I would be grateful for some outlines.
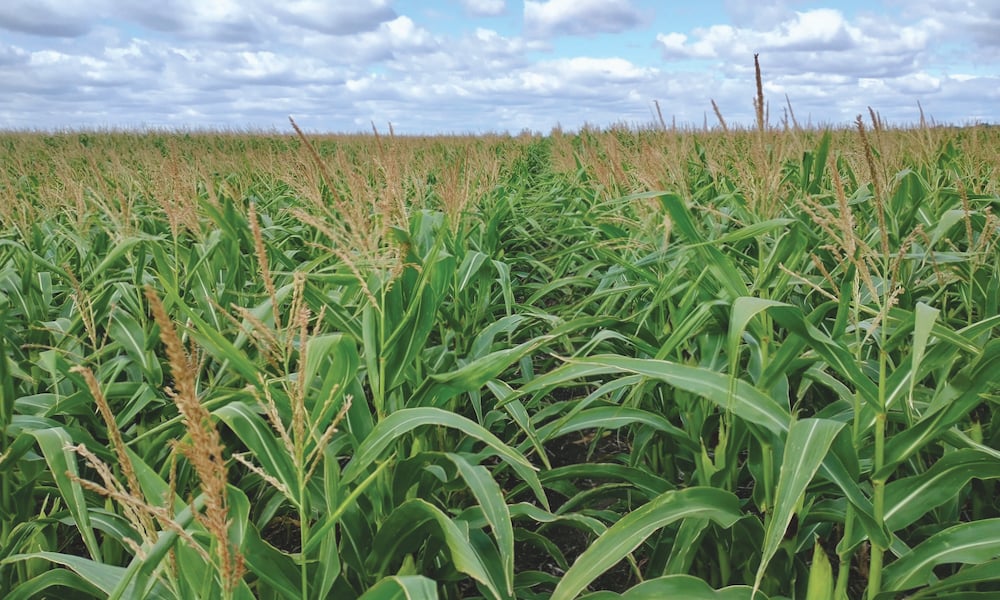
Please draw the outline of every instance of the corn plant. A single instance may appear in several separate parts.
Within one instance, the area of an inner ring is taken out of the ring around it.
[[[689,130],[616,127],[538,137],[307,136],[266,134],[82,132],[1,134],[6,154],[0,185],[0,590],[15,600],[67,592],[78,598],[269,598],[863,598],[987,596],[998,592],[1000,433],[994,409],[1000,384],[1000,261],[995,128],[888,128],[873,112],[843,129],[769,128],[759,112],[756,129]]]

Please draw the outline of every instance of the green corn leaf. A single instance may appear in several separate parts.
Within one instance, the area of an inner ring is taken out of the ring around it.
[[[376,480],[379,476],[392,462],[387,461],[382,463],[374,470],[326,515],[322,518],[310,532],[310,536],[302,550],[302,554],[309,554],[329,542],[329,537],[335,526],[349,509],[353,508],[358,499]]]
[[[965,210],[958,209],[946,210],[936,218],[936,225],[931,233],[929,247],[934,248],[943,237],[954,227],[963,220],[967,218],[968,214]]]
[[[831,564],[824,550],[818,540],[814,543],[812,564],[810,568],[806,594],[806,600],[834,600],[833,592],[835,586]]]
[[[793,288],[788,282],[790,277],[781,267],[794,271],[797,264],[804,261],[807,257],[806,249],[807,243],[806,237],[802,232],[802,228],[798,222],[794,221],[783,227],[784,231],[773,250],[768,256],[762,268],[758,270],[754,283],[754,290],[768,290],[771,294]]]
[[[101,555],[100,548],[93,530],[85,497],[81,485],[73,478],[79,476],[76,453],[71,449],[72,440],[64,428],[58,427],[46,429],[36,430],[30,432],[38,442],[49,468],[51,474],[73,518],[91,557],[98,561]]]
[[[953,526],[932,536],[886,567],[883,572],[883,586],[886,591],[895,590],[902,591],[929,584],[933,581],[934,575],[933,569],[938,565],[952,563],[976,564],[983,563],[1000,557],[1000,519],[986,519]]]
[[[735,352],[740,336],[754,315],[766,311],[777,324],[799,337],[799,344],[809,342],[811,348],[857,389],[865,400],[874,406],[877,404],[878,393],[877,386],[863,372],[846,346],[835,341],[811,324],[799,308],[788,304],[750,297],[734,299],[730,330],[729,349],[731,356],[736,356]],[[768,386],[773,382],[774,372],[762,379],[763,385]]]
[[[274,320],[274,304],[269,294],[268,297],[257,305],[252,308],[248,309],[249,315],[242,320],[241,325],[232,344],[237,348],[242,349],[246,344],[248,340],[251,336],[250,332],[257,326],[250,317],[255,318],[258,323],[262,323],[271,328],[275,327]],[[276,290],[275,297],[279,305],[287,299],[293,292],[296,284],[290,283]]]
[[[356,342],[343,334],[329,334],[309,338],[308,342],[307,359],[304,371],[304,378],[305,382],[311,382],[318,377],[323,381],[319,396],[323,401],[331,394],[336,386],[344,387],[350,378],[356,375],[359,361]]]
[[[692,243],[702,262],[713,274],[717,281],[728,293],[731,298],[749,295],[749,290],[742,276],[729,257],[722,253],[717,247],[705,244],[708,242],[695,226],[685,202],[680,196],[658,192],[653,192],[629,196],[626,200],[657,197],[669,214],[676,228],[688,241]]]
[[[316,401],[311,420],[315,429],[324,430],[340,408],[341,402],[329,402],[342,397],[356,377],[360,361],[356,341],[342,334],[331,334],[311,337],[308,341],[307,360],[303,376],[304,381],[307,385],[312,384],[318,380],[319,386],[314,395]],[[324,406],[328,406],[324,414],[318,414]]]
[[[175,546],[173,554],[176,562],[177,583],[179,591],[178,595],[185,598],[202,596],[215,597],[222,597],[221,582],[216,575],[212,564],[193,548],[184,543],[180,543]],[[151,578],[148,585],[153,585]],[[129,597],[123,595],[123,600]],[[144,581],[140,577],[139,581]],[[196,527],[192,529],[201,529]]]
[[[437,600],[439,597],[436,586],[434,581],[423,576],[414,575],[410,576],[391,576],[382,579],[361,596],[358,600]]]
[[[458,269],[457,274],[455,288],[455,293],[460,293],[464,291],[485,262],[490,257],[482,252],[473,250],[467,253]]]
[[[492,263],[497,272],[498,276],[497,281],[501,288],[501,291],[504,302],[504,307],[506,315],[511,316],[515,302],[512,282],[510,265],[505,262],[498,260],[491,260]]]
[[[421,499],[413,499],[407,501],[395,509],[381,526],[375,537],[369,561],[374,572],[381,574],[389,567],[390,562],[412,545],[421,545],[426,542],[428,535],[437,536],[448,550],[455,569],[468,575],[487,588],[494,598],[501,599],[512,598],[510,594],[503,593],[500,586],[490,575],[488,567],[483,563],[483,558],[470,542],[468,532],[463,530],[455,521],[435,506]]]
[[[453,371],[439,374],[432,374],[420,387],[409,402],[410,407],[430,406],[441,407],[450,399],[462,393],[477,391],[500,374],[510,366],[536,350],[550,340],[552,336],[542,336],[513,347],[500,350],[487,354]]]
[[[168,300],[179,308],[184,315],[195,327],[191,334],[201,347],[221,363],[235,370],[242,377],[245,382],[257,384],[259,369],[247,356],[243,351],[238,348],[221,333],[219,326],[207,323],[198,312],[184,305],[176,291],[165,288],[167,297],[164,301],[164,305]],[[161,284],[166,285],[165,281],[161,278]]]
[[[691,519],[684,520],[679,529],[663,571],[663,575],[682,575],[688,572],[698,549],[698,543],[710,523],[707,519]]]
[[[595,428],[616,429],[635,424],[648,426],[656,430],[667,434],[688,450],[694,450],[697,446],[684,431],[673,425],[666,419],[649,411],[641,409],[618,406],[610,406],[587,409],[577,413],[568,419],[560,419],[555,422],[538,428],[538,436],[543,440],[547,441],[572,432]]]
[[[739,346],[744,332],[751,323],[755,316],[770,309],[788,305],[776,301],[752,297],[740,297],[735,299],[732,305],[727,346],[727,354],[729,358],[729,374],[735,378],[738,371],[737,367],[739,363]]]
[[[502,564],[507,596],[514,596],[514,535],[510,513],[501,489],[485,467],[470,464],[463,456],[451,452],[444,455],[454,463],[462,477],[466,482],[482,509],[483,513],[495,536]]]
[[[529,318],[522,315],[514,315],[500,318],[496,321],[488,324],[477,334],[471,345],[468,358],[473,359],[477,359],[488,354],[495,343],[496,336],[502,333],[504,333],[510,336]]]
[[[573,464],[542,471],[539,475],[541,482],[546,486],[558,481],[578,479],[589,479],[597,481],[614,481],[627,483],[634,487],[640,493],[650,498],[660,495],[665,492],[675,488],[673,484],[647,470],[614,463],[589,463]],[[516,495],[522,489],[523,485],[512,489],[512,495]]]
[[[37,553],[15,555],[3,559],[0,564],[9,564],[17,561],[38,558],[58,564],[70,569],[85,581],[88,586],[96,588],[105,594],[112,594],[114,589],[125,577],[126,569],[121,567],[106,564],[82,557],[52,552],[35,552]],[[160,585],[139,596],[133,588],[129,597],[141,597],[156,600],[167,600],[171,598]]]
[[[459,391],[467,391],[478,390],[488,381],[496,377],[506,368],[551,340],[553,336],[542,336],[507,349],[499,350],[485,355],[451,372],[432,375],[432,380],[449,385]]]
[[[812,195],[819,194],[822,189],[824,171],[826,167],[832,139],[831,131],[826,129],[815,152],[812,156],[812,167],[811,172],[807,170],[809,175],[805,189],[806,193]]]
[[[137,245],[150,243],[155,245],[163,242],[163,239],[158,237],[129,237],[117,241],[111,246],[109,251],[104,255],[100,263],[91,269],[87,269],[87,275],[81,283],[81,286],[84,290],[93,285],[95,281],[100,281],[109,269],[124,255],[130,251]]]
[[[8,427],[13,421],[15,397],[14,379],[12,371],[16,364],[11,358],[8,347],[10,343],[6,330],[8,318],[1,294],[0,296],[0,439],[0,450],[5,450],[7,446],[6,432]],[[0,458],[0,465],[4,462]]]
[[[143,548],[145,555],[141,557],[137,556],[133,558],[125,569],[121,578],[109,595],[109,600],[119,600],[126,598],[145,597],[156,585],[154,574],[160,568],[160,564],[167,556],[170,550],[175,547],[179,537],[177,531],[168,530],[160,533],[156,541],[150,546]],[[197,495],[189,506],[186,506],[176,514],[173,519],[177,526],[183,529],[189,527],[194,521],[194,512],[204,510],[204,495]]]
[[[528,518],[538,523],[549,524],[560,523],[584,530],[598,537],[608,529],[603,522],[593,517],[577,513],[556,514],[545,510],[535,505],[521,502],[509,506],[512,517],[516,520],[522,517]]]
[[[322,540],[320,546],[318,571],[312,593],[319,597],[328,597],[342,570],[342,564],[340,552],[338,545],[338,533],[335,528],[331,527],[318,535],[311,531],[311,537]],[[324,498],[327,517],[337,513],[343,499],[344,491],[340,484],[340,469],[337,459],[337,450],[335,445],[329,444],[323,450],[323,476],[322,483],[324,490]]]
[[[797,222],[795,219],[787,218],[774,218],[750,224],[726,233],[706,243],[715,245],[732,244],[747,240],[751,240],[776,230],[784,230],[790,225]]]
[[[64,595],[66,590],[71,590],[82,595],[90,597],[98,597],[104,592],[98,587],[79,574],[71,570],[63,568],[47,571],[21,584],[4,596],[5,600],[31,600],[39,598],[55,597],[57,594],[45,594],[44,591],[54,587],[61,588]]]
[[[259,578],[262,583],[275,593],[288,600],[300,600],[302,596],[300,573],[299,568],[292,557],[278,550],[262,539],[255,526],[251,525],[247,529],[244,536],[243,545],[241,549],[249,572]]]
[[[974,588],[979,584],[997,582],[1000,578],[1000,559],[995,559],[973,565],[967,565],[956,573],[920,589],[907,597],[916,600],[924,598],[937,598],[945,600],[968,598],[972,600],[990,600],[996,592],[966,592],[967,596],[962,595],[956,588]],[[899,597],[899,592],[887,592],[878,596],[878,600],[892,600]]]
[[[911,524],[923,515],[953,498],[974,478],[983,480],[1000,479],[1000,461],[988,454],[970,449],[966,449],[947,453],[928,470],[921,474],[892,481],[886,486],[885,497],[885,519],[891,530],[895,531]]]
[[[914,392],[916,384],[916,374],[920,369],[931,333],[940,311],[922,303],[918,303],[915,310],[915,321],[913,339],[911,374],[909,378],[909,395],[908,400],[911,411],[913,409]]]
[[[389,379],[387,391],[392,389],[398,385],[417,356],[424,348],[431,331],[435,325],[437,316],[448,282],[455,270],[455,261],[453,257],[446,255],[423,264],[416,290],[408,301],[403,313],[396,316],[396,305],[388,305],[385,309],[389,315],[386,319],[394,323],[395,329],[388,335],[383,347],[386,372]],[[397,288],[392,288],[389,297],[394,299]]]
[[[728,528],[740,518],[738,499],[732,494],[719,489],[695,487],[677,491],[669,491],[623,517],[593,542],[589,548],[578,558],[553,591],[552,600],[572,600],[601,574],[631,553],[648,537],[657,530],[681,519],[692,518],[710,519],[722,527]]]
[[[935,398],[929,411],[914,425],[896,435],[886,442],[885,453],[885,463],[882,470],[873,476],[877,478],[887,478],[901,462],[906,460],[926,445],[935,440],[956,423],[967,416],[971,410],[982,402],[981,394],[997,381],[997,371],[1000,367],[1000,338],[987,343],[973,363],[961,370]]]
[[[529,483],[540,501],[547,506],[547,500],[539,482],[535,468],[519,453],[505,444],[494,435],[479,425],[466,418],[451,412],[431,407],[401,409],[380,422],[357,450],[343,472],[343,484],[347,485],[364,472],[381,454],[387,447],[401,436],[420,426],[429,425],[443,426],[456,429],[483,442],[514,469],[522,479]]]
[[[362,335],[362,355],[367,373],[367,378],[372,389],[372,393],[377,414],[382,414],[386,409],[382,404],[385,393],[379,372],[379,358],[381,354],[381,349],[378,328],[380,320],[380,310],[366,302],[362,311],[361,327]]]
[[[162,381],[162,373],[159,363],[153,354],[146,349],[147,342],[145,332],[134,316],[121,309],[112,310],[109,331],[109,336],[121,345],[130,358],[140,366],[147,381],[153,385],[159,385]]]
[[[583,596],[580,600],[662,600],[667,599],[702,600],[768,600],[768,596],[759,591],[755,594],[750,586],[731,586],[718,590],[714,589],[702,579],[688,575],[670,575],[646,581],[635,586],[621,594],[609,592],[599,592]]]
[[[627,391],[643,384],[644,377],[640,375],[630,375],[614,379],[602,384],[583,398],[570,404],[569,409],[556,419],[549,421],[546,426],[559,428],[561,423],[566,423],[573,419],[578,414],[603,398],[610,397],[607,401],[616,404],[620,401],[620,397]],[[541,422],[549,415],[544,411],[535,414],[533,420]],[[509,394],[503,397],[505,402],[510,398]]]
[[[300,499],[296,471],[289,455],[273,430],[260,415],[252,411],[249,406],[241,402],[230,402],[212,413],[223,421],[240,439],[246,445],[254,459],[266,472],[283,484],[285,493],[291,501],[298,503]]]
[[[516,393],[506,383],[491,379],[486,385],[498,400],[498,404],[507,412],[527,438],[527,443],[533,447],[537,455],[541,457],[547,469],[550,466],[541,442],[531,421],[527,410],[522,402],[516,398]],[[523,447],[518,449],[523,451]]]
[[[834,439],[844,425],[840,422],[820,419],[805,419],[796,422],[791,426],[786,441],[775,499],[774,511],[770,514],[767,522],[761,561],[756,573],[754,589],[758,589],[764,574],[780,543],[809,483],[827,456]]]
[[[748,421],[777,433],[782,433],[788,429],[790,418],[788,411],[773,399],[742,380],[736,382],[734,393],[730,394],[731,379],[728,375],[705,368],[682,365],[667,361],[651,359],[636,359],[613,355],[599,355],[594,357],[571,359],[564,365],[545,375],[536,378],[519,390],[523,394],[554,387],[586,377],[623,372],[637,374],[663,381],[677,388],[702,396],[722,408]]]

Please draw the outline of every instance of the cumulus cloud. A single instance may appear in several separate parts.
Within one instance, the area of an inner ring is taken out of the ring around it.
[[[474,16],[497,16],[504,13],[506,9],[506,4],[505,0],[460,0],[466,12]]]
[[[723,7],[731,23],[738,27],[762,29],[768,28],[786,19],[794,14],[794,4],[802,2],[793,0],[724,0]]]
[[[325,60],[335,64],[365,67],[381,62],[422,56],[439,48],[442,44],[428,30],[414,22],[409,16],[401,15],[389,21],[380,23],[374,30],[361,32],[350,35],[332,36],[321,34],[300,36],[298,40],[301,50],[311,55],[322,56]],[[291,32],[291,36],[296,36],[296,32]]]
[[[473,32],[445,39],[430,36],[423,38],[423,45],[413,50],[391,50],[384,64],[395,73],[412,74],[427,74],[430,78],[453,77],[460,79],[479,78],[495,74],[501,74],[526,68],[531,64],[527,53],[547,49],[543,43],[516,37],[506,37],[491,29],[478,28]]]
[[[64,1],[58,0],[5,0],[0,6],[0,29],[39,36],[71,38],[80,36],[88,32],[93,24],[92,18],[95,10],[101,3],[97,2],[95,6],[85,1],[75,0]]]
[[[353,0],[349,2],[329,2],[322,0],[292,0],[277,3],[266,0],[161,0],[157,2],[133,2],[126,0],[6,0],[0,4],[0,29],[39,36],[60,37],[79,37],[91,32],[100,20],[134,24],[158,33],[215,43],[258,43],[290,28],[311,30],[328,35],[341,36],[376,30],[382,24],[398,17],[389,0]],[[487,8],[496,0],[478,0],[477,4]]]
[[[267,30],[267,15],[254,3],[244,4],[237,0],[214,0],[210,3],[197,0],[164,0],[154,3],[129,3],[119,0],[110,14],[119,19],[127,19],[153,31],[189,40],[209,41],[213,43],[251,43],[264,37]]]
[[[23,49],[14,46],[4,45],[0,45],[0,68],[7,67],[25,65],[30,58],[30,54]]]
[[[145,26],[158,31],[174,33],[185,37],[234,42],[257,43],[282,35],[289,39],[301,38],[303,30],[331,36],[345,36],[374,31],[382,25],[395,19],[397,15],[387,0],[355,0],[351,2],[328,2],[321,0],[293,0],[275,3],[259,0],[214,0],[208,3],[197,0],[165,0],[158,3],[137,3],[127,8],[128,14]]]
[[[590,35],[600,33],[619,33],[636,27],[644,22],[644,15],[627,0],[556,0],[538,1],[526,0],[524,4],[524,26],[526,34],[532,37],[542,38],[557,35]]]
[[[745,65],[754,53],[761,53],[771,73],[795,73],[819,71],[829,74],[851,74],[867,77],[885,77],[916,71],[929,44],[930,34],[924,27],[894,25],[874,19],[860,19],[852,23],[835,9],[815,9],[804,12],[798,12],[764,30],[721,25],[695,29],[690,36],[676,32],[657,34],[657,40],[666,59],[718,59],[730,65]]]
[[[666,31],[655,36],[666,65],[689,69],[694,65],[708,73],[709,89],[696,82],[691,94],[703,89],[706,96],[717,99],[728,119],[752,121],[753,53],[761,54],[766,97],[774,102],[773,111],[780,113],[786,93],[800,119],[827,123],[848,120],[870,106],[903,122],[915,122],[918,117],[917,100],[933,115],[935,108],[945,111],[944,121],[964,114],[974,119],[993,112],[986,98],[971,91],[986,89],[998,82],[996,75],[960,74],[963,64],[973,66],[1000,47],[995,31],[1000,30],[1000,6],[994,0],[906,0],[904,13],[891,17],[864,9],[849,17],[840,11],[827,8],[796,10],[804,3],[793,0],[775,0],[759,3],[742,0],[728,0],[724,3],[731,22],[685,31]],[[979,24],[993,32],[989,41],[979,38]]]
[[[366,124],[368,119],[395,122],[398,131],[404,131],[416,107],[447,105],[447,111],[423,111],[423,125],[446,131],[520,130],[524,128],[546,131],[557,123],[572,128],[588,123],[648,122],[648,90],[657,86],[663,75],[656,69],[641,67],[621,58],[576,57],[523,63],[518,67],[494,71],[481,69],[464,73],[445,71],[415,70],[401,71],[394,76],[368,75],[346,83],[350,94],[358,98],[354,105],[371,114],[358,124]]]
[[[1000,58],[1000,3],[995,0],[922,0],[904,5],[906,10],[934,29],[937,38],[943,40],[974,43],[986,56],[982,58]],[[890,0],[890,4],[903,6],[902,0]]]
[[[1000,26],[996,0],[907,0],[906,18],[863,12],[849,14],[828,9],[798,10],[814,4],[796,0],[775,0],[760,4],[726,0],[730,18],[700,29],[662,32],[657,36],[634,32],[647,18],[626,0],[527,1],[523,34],[505,32],[506,18],[487,29],[480,18],[506,10],[503,0],[445,0],[452,8],[465,7],[443,26],[429,9],[398,14],[391,0],[361,0],[352,3],[299,0],[284,4],[260,0],[163,0],[156,4],[103,0],[0,0],[0,82],[0,127],[39,128],[135,126],[287,128],[288,113],[309,129],[354,131],[390,121],[400,133],[547,130],[558,122],[569,129],[588,123],[652,123],[652,99],[658,99],[665,116],[687,124],[713,123],[709,99],[716,99],[728,122],[753,123],[753,52],[761,52],[766,96],[775,117],[788,93],[800,121],[848,123],[870,104],[891,121],[915,122],[918,99],[929,115],[941,121],[998,120],[1000,80],[991,66],[1000,46],[986,30]],[[587,51],[568,52],[553,36],[621,33],[587,40]],[[633,48],[647,48],[654,42],[659,49],[647,60]]]
[[[302,27],[333,35],[345,35],[374,30],[382,23],[393,20],[397,16],[387,0],[375,0],[343,2],[331,2],[324,0],[294,0],[276,4],[275,12],[293,23]]]

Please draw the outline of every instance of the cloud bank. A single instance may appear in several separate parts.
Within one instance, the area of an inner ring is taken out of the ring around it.
[[[26,129],[98,127],[286,128],[288,114],[311,130],[356,131],[391,122],[400,133],[433,133],[538,130],[618,123],[651,124],[653,100],[680,123],[701,126],[714,98],[729,122],[752,123],[753,53],[760,53],[772,116],[790,99],[801,122],[845,124],[871,106],[891,121],[916,122],[918,100],[938,122],[1000,121],[1000,35],[1000,4],[988,0],[890,1],[853,14],[820,3],[783,0],[762,3],[725,0],[726,15],[703,15],[704,27],[677,28],[661,3],[620,0],[526,0],[522,6],[500,0],[440,0],[409,11],[389,0],[366,0],[349,3],[301,0],[287,2],[170,0],[151,6],[116,0],[6,0],[0,8],[0,127]]]

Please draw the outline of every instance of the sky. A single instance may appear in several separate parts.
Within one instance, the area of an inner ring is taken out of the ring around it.
[[[1,0],[0,5],[0,129],[209,129],[290,131],[289,115],[306,131],[351,132],[392,129],[399,134],[475,133],[568,130],[624,124],[639,127],[657,123],[656,103],[666,123],[689,127],[714,126],[713,99],[728,123],[750,125],[754,119],[754,53],[759,53],[770,123],[779,126],[790,107],[800,125],[848,125],[871,106],[889,124],[907,125],[919,122],[919,102],[928,120],[948,124],[1000,123],[1000,0],[847,0],[839,2],[799,0],[326,0]]]

